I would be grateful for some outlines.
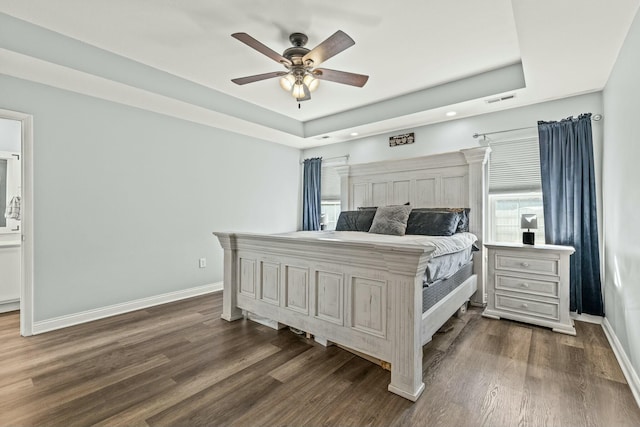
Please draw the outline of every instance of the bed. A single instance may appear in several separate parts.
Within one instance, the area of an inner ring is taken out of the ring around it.
[[[489,148],[479,147],[455,152],[417,158],[338,167],[341,178],[341,207],[343,211],[353,211],[360,207],[410,204],[410,209],[444,206],[468,208],[470,212],[468,228],[478,250],[471,255],[473,263],[464,263],[463,269],[430,281],[425,274],[427,267],[438,255],[438,245],[421,236],[398,236],[361,232],[299,232],[268,235],[263,234],[215,232],[224,251],[223,320],[234,321],[249,313],[307,332],[323,344],[336,343],[390,364],[391,378],[388,390],[412,401],[416,400],[423,391],[422,348],[439,328],[468,301],[480,305],[484,303],[484,212],[486,201],[486,164]]]

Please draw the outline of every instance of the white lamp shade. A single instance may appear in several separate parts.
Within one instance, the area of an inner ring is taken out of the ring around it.
[[[284,91],[291,91],[292,87],[295,82],[295,77],[291,74],[287,74],[280,79],[280,85]]]
[[[537,215],[535,214],[522,214],[521,217],[521,228],[524,229],[537,229]]]
[[[309,89],[310,93],[316,90],[319,85],[319,80],[314,77],[310,74],[306,74],[303,79],[303,83],[306,84]]]
[[[305,94],[303,84],[299,83],[296,83],[293,87],[293,88],[291,93],[294,98],[299,99],[304,98]]]

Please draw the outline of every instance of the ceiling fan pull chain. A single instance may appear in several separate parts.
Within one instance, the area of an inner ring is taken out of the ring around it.
[[[301,106],[299,102],[298,105],[298,109],[301,109]]]

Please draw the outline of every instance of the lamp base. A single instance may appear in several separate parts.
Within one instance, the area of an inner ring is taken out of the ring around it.
[[[535,233],[533,232],[523,232],[523,244],[531,245],[535,245]]]

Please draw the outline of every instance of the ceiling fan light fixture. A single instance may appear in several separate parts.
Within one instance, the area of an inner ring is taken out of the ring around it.
[[[304,87],[303,83],[297,83],[293,85],[293,88],[291,92],[292,96],[297,99],[301,99],[305,97]]]
[[[291,73],[282,77],[279,82],[283,90],[288,91],[288,92],[292,90],[293,86],[296,81],[296,79]]]
[[[318,88],[319,84],[319,79],[316,79],[312,74],[308,73],[304,76],[303,81],[303,83],[308,86],[309,91],[313,92],[314,91]]]

